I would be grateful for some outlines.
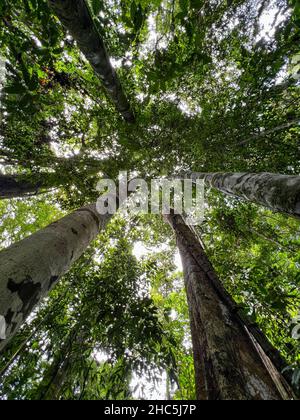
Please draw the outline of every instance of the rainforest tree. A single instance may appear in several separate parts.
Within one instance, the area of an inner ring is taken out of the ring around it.
[[[3,0],[0,5],[0,288],[0,393],[2,399],[118,399],[159,397],[181,399],[293,399],[299,391],[300,354],[296,331],[300,306],[299,166],[300,112],[299,100],[300,12],[297,0],[241,0],[208,2],[201,0],[48,0]],[[201,178],[206,181],[205,218],[201,225],[189,228],[183,214],[161,216],[122,211],[113,216],[99,214],[95,204],[100,196],[96,185],[102,178],[119,183],[121,170],[150,184],[152,179]],[[262,385],[253,391],[253,377]]]

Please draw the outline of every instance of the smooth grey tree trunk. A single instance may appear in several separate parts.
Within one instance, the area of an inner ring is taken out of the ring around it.
[[[300,218],[300,176],[294,176],[266,173],[191,173],[186,175],[194,180],[199,179],[203,179],[208,186],[215,188],[224,193],[245,199],[252,202],[266,207],[273,211],[282,212]]]
[[[39,304],[42,300],[56,284],[61,277],[70,269],[72,265],[85,251],[89,245],[97,236],[100,230],[104,229],[111,217],[110,215],[100,216],[96,209],[97,205],[93,204],[78,210],[6,249],[0,252],[0,315],[5,318],[6,326],[6,339],[0,341],[0,352],[4,348],[19,329],[37,304]]]
[[[197,399],[202,400],[286,400],[293,399],[293,394],[289,386],[280,373],[285,366],[285,363],[277,352],[259,330],[244,318],[239,308],[223,288],[196,235],[184,222],[181,216],[172,214],[166,217],[176,234],[178,246],[182,258],[190,316],[195,366]]]
[[[86,4],[85,0],[48,0],[49,5],[65,27],[76,41],[80,49],[92,66],[96,73],[103,83],[110,97],[118,110],[127,122],[134,122],[135,118],[117,75],[111,64],[105,45],[94,23],[89,10]]]
[[[42,192],[46,192],[53,188],[60,186],[60,182],[56,180],[53,174],[48,174],[38,175],[38,181],[26,180],[26,176],[22,175],[10,175],[0,174],[0,199],[8,199],[20,197],[27,197],[27,196],[40,194]]]

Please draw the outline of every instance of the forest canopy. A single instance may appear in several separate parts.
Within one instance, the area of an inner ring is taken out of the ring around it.
[[[300,4],[297,0],[59,0],[0,0],[0,315],[8,326],[6,331],[0,330],[0,399],[116,400],[156,398],[182,400],[198,399],[201,392],[197,370],[193,314],[188,275],[193,264],[185,255],[183,238],[196,242],[197,253],[212,265],[215,279],[223,290],[237,306],[239,323],[247,318],[247,331],[257,327],[285,362],[279,362],[272,349],[268,355],[296,397],[300,392],[300,232],[299,228],[300,206]],[[146,181],[199,173],[206,182],[204,222],[188,233],[160,215],[117,212],[109,222],[96,215],[91,205],[98,200],[97,183],[104,178],[118,182],[121,171]],[[247,187],[232,185],[235,174],[243,174]],[[208,399],[229,399],[215,391]],[[265,183],[260,183],[260,174],[271,174]]]

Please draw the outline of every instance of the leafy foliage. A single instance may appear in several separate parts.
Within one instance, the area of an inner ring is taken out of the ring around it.
[[[87,0],[92,16],[135,111],[137,123],[127,126],[108,99],[100,82],[72,39],[49,9],[46,0],[2,0],[0,4],[0,55],[5,60],[6,73],[0,107],[0,157],[1,173],[20,173],[27,179],[43,179],[43,174],[51,174],[51,193],[37,197],[1,202],[0,242],[2,248],[31,234],[66,213],[97,198],[95,187],[100,175],[116,179],[120,169],[147,179],[161,175],[173,175],[185,170],[201,172],[221,171],[274,172],[299,175],[300,104],[299,97],[299,60],[300,13],[298,0],[233,0],[229,1],[177,0]],[[122,399],[145,396],[141,389],[133,391],[133,384],[137,377],[155,384],[166,374],[166,395],[175,398],[191,399],[195,397],[187,305],[181,276],[174,265],[174,246],[169,228],[159,219],[146,216],[132,220],[116,219],[113,226],[94,244],[36,312],[0,359],[3,380],[0,388],[1,398]],[[209,191],[206,220],[199,230],[207,251],[226,288],[288,360],[295,385],[299,387],[299,343],[292,338],[290,321],[298,314],[300,305],[299,284],[299,222]],[[141,260],[132,256],[132,250],[140,243],[151,249]]]

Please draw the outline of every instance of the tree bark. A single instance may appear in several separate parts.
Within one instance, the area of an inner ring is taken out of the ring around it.
[[[85,251],[89,245],[97,236],[100,230],[105,228],[111,216],[109,215],[102,216],[97,212],[95,203],[78,210],[6,249],[0,252],[0,314],[5,317],[6,327],[6,339],[0,342],[0,352],[6,346],[22,325],[28,316],[56,284],[61,277],[70,269],[72,265]]]
[[[240,314],[240,310],[224,289],[195,234],[184,222],[181,216],[172,214],[166,218],[175,231],[184,269],[185,280],[191,323],[191,330],[194,354],[197,398],[203,400],[284,400],[293,399],[293,394],[288,384],[279,372],[285,367],[285,363],[277,352],[259,330],[249,322]]]
[[[266,173],[192,173],[186,175],[194,180],[199,179],[203,179],[208,186],[215,188],[224,193],[245,199],[252,202],[266,207],[273,211],[277,211],[291,215],[300,219],[300,176],[294,176]]]
[[[88,8],[84,0],[48,0],[49,5],[65,27],[77,42],[79,48],[89,61],[96,73],[103,83],[110,97],[118,110],[126,121],[132,123],[136,120],[117,75],[111,64],[105,45],[96,28]]]
[[[42,192],[47,192],[52,188],[60,186],[60,182],[56,180],[53,174],[40,174],[37,181],[26,180],[26,175],[8,175],[0,174],[0,199],[8,199],[22,197],[26,197],[30,195],[36,195]]]

